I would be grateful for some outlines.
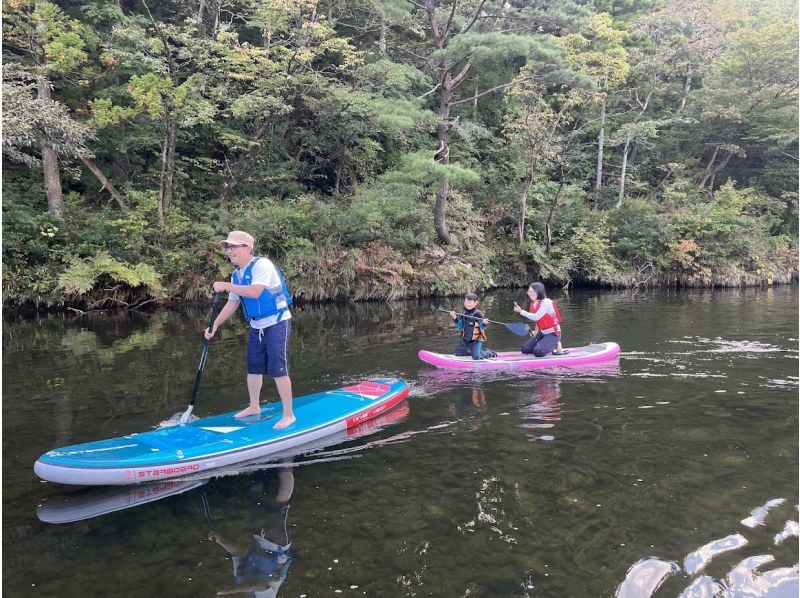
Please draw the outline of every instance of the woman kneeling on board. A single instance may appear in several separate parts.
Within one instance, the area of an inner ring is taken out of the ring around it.
[[[529,311],[525,311],[516,302],[513,309],[517,314],[535,322],[537,328],[532,337],[525,342],[520,349],[523,354],[532,354],[537,357],[542,357],[551,353],[558,355],[565,353],[561,345],[561,326],[562,318],[554,301],[546,297],[545,286],[539,282],[533,282],[529,287],[527,292],[531,302]]]

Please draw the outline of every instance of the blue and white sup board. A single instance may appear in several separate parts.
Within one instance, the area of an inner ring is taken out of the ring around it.
[[[235,464],[223,469],[216,469],[194,478],[171,479],[158,482],[121,486],[100,486],[80,487],[76,492],[72,486],[57,494],[43,497],[37,509],[37,516],[41,522],[56,524],[75,522],[109,514],[118,511],[135,507],[190,491],[207,483],[211,478],[252,473],[270,468],[282,468],[339,459],[344,456],[395,441],[396,437],[352,445],[342,449],[325,450],[326,448],[368,437],[380,430],[404,420],[409,414],[408,401],[402,401],[399,405],[380,415],[361,424],[278,453],[273,453],[263,458]],[[294,460],[299,454],[305,458],[300,461]]]
[[[343,430],[354,428],[384,413],[404,400],[410,392],[408,384],[397,379],[381,379],[359,383],[336,389],[295,398],[292,407],[298,421],[284,429],[276,430],[272,427],[282,414],[280,402],[262,405],[260,415],[235,419],[235,412],[199,419],[188,423],[151,431],[54,449],[42,455],[35,463],[34,470],[41,479],[58,483],[76,485],[129,485],[178,478],[194,477],[236,464],[281,453]]]

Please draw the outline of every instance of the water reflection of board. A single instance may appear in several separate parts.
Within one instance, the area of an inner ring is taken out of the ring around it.
[[[85,488],[75,494],[47,499],[37,508],[37,516],[42,522],[57,524],[79,521],[113,512],[138,506],[185,492],[205,484],[208,480],[193,480],[187,481],[168,480],[126,488]]]
[[[518,351],[510,352],[501,352],[494,358],[475,360],[468,356],[464,357],[421,350],[418,355],[421,360],[439,368],[451,369],[488,370],[532,369],[552,367],[577,367],[594,364],[610,360],[616,357],[620,351],[619,344],[612,342],[606,342],[571,348],[563,355],[549,355],[542,357],[524,354]]]
[[[410,387],[402,380],[380,379],[295,398],[293,406],[297,422],[281,431],[272,427],[280,415],[280,402],[263,405],[259,416],[237,419],[234,412],[201,419],[183,425],[55,449],[44,454],[37,460],[34,469],[41,479],[59,483],[82,485],[127,485],[195,475],[280,452],[359,425],[389,410],[408,396]]]

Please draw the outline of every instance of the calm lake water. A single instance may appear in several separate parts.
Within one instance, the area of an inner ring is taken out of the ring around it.
[[[412,394],[398,409],[352,438],[291,460],[214,479],[137,488],[78,490],[38,481],[31,467],[41,453],[59,446],[146,430],[186,407],[195,375],[208,308],[164,312],[3,319],[3,588],[10,596],[213,596],[219,594],[279,596],[679,596],[726,588],[734,595],[797,595],[798,537],[798,291],[796,287],[726,291],[633,293],[601,291],[554,292],[565,319],[565,347],[612,339],[622,346],[621,358],[603,369],[483,375],[440,372],[417,360],[419,348],[448,351],[457,343],[448,318],[434,309],[460,306],[459,298],[408,302],[300,306],[293,310],[292,375],[296,396],[372,377],[400,377],[412,384]],[[212,346],[195,413],[201,416],[233,410],[246,404],[244,324],[228,324]],[[481,305],[493,319],[512,322],[511,301],[524,299],[524,291],[502,291],[487,297]],[[520,338],[494,326],[488,345],[496,349],[516,349]],[[266,379],[262,399],[276,400],[273,383]]]

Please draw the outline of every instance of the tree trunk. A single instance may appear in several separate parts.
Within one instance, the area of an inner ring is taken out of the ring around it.
[[[41,149],[42,155],[42,166],[44,178],[44,185],[48,209],[60,221],[63,217],[63,199],[58,161],[58,157],[54,149],[44,144]],[[51,91],[49,82],[45,76],[41,75],[37,77],[37,90],[39,99],[51,100]]]
[[[621,168],[620,187],[615,207],[618,207],[623,201],[625,192],[626,176],[630,155],[630,163],[633,162],[636,151],[638,147],[633,138],[627,138],[624,147],[622,164]],[[642,103],[638,98],[638,91],[637,94],[637,101],[640,105],[641,109],[633,121],[638,122],[646,110],[653,93],[652,89]],[[631,152],[631,145],[633,142],[633,149]]]
[[[698,189],[704,188],[706,182],[711,175],[713,166],[719,151],[720,146],[716,146],[712,155],[707,165],[702,179],[698,184]]]
[[[714,197],[714,186],[716,175],[717,174],[713,174],[710,179],[708,186],[709,199],[713,201]]]
[[[163,107],[162,118],[165,128],[165,135],[162,148],[162,167],[159,190],[158,211],[159,223],[163,225],[165,216],[171,205],[173,197],[173,182],[175,166],[175,152],[178,127],[171,100],[167,94],[162,94],[161,98]],[[177,88],[178,80],[176,67],[167,37],[156,22],[145,0],[141,0],[155,30],[161,39],[163,46],[163,56],[172,85]],[[215,0],[215,8],[218,20],[221,0]],[[217,34],[215,29],[213,35]]]
[[[552,200],[545,224],[546,236],[546,255],[549,257],[551,253],[552,233],[552,224],[554,219],[556,207],[565,187],[563,171],[562,174],[558,189]]]
[[[336,196],[339,194],[343,171],[344,163],[344,152],[341,152],[339,156],[335,170],[335,179],[334,183],[333,192]]]
[[[685,108],[689,91],[690,91],[692,80],[692,73],[691,66],[688,66],[683,91],[683,93],[678,111],[681,112]]]
[[[350,195],[355,195],[357,191],[359,185],[358,174],[355,165],[351,164],[349,170],[349,176],[348,181],[349,185],[349,189],[348,191]]]
[[[629,154],[628,167],[630,168],[633,163],[635,162],[639,148],[640,147],[638,143],[634,142]]]
[[[214,17],[213,21],[214,23],[212,29],[212,37],[215,37],[219,31],[220,23],[221,0],[215,0],[214,5]]]
[[[47,145],[41,145],[44,186],[48,210],[60,221],[63,217],[63,199],[57,153],[53,148]],[[37,95],[40,100],[51,100],[51,87],[44,70],[37,77]],[[36,33],[42,37],[47,34],[45,21],[40,19],[36,26]],[[42,66],[46,63],[46,57],[44,51],[36,57]],[[42,0],[36,0],[35,5],[36,10],[41,8],[43,4]]]
[[[662,179],[656,187],[650,194],[651,196],[662,189],[666,184],[675,172],[675,170],[673,167],[669,167],[666,174]]]
[[[158,212],[159,220],[163,225],[165,213],[169,210],[173,197],[173,183],[175,164],[175,153],[177,133],[177,124],[170,110],[169,102],[165,100],[165,110],[166,132],[162,150],[162,170],[160,182]]]
[[[531,167],[520,199],[520,212],[518,220],[518,235],[520,246],[524,246],[525,240],[525,234],[526,214],[527,202],[534,177],[534,169]]]
[[[437,237],[442,245],[454,244],[453,236],[450,232],[446,220],[446,212],[447,200],[449,193],[449,183],[443,178],[440,182],[439,188],[436,195],[434,213],[434,221]]]
[[[92,161],[84,157],[80,157],[82,162],[98,180],[102,185],[102,189],[108,190],[111,195],[118,204],[120,208],[127,211],[128,207],[123,196]]]
[[[711,171],[706,174],[698,186],[699,189],[706,187],[706,183],[710,180],[711,182],[709,186],[709,192],[713,197],[713,186],[716,176],[721,173],[733,156],[733,152],[728,152],[725,158]]]
[[[534,178],[538,168],[538,162],[545,147],[549,146],[555,134],[559,124],[566,110],[563,107],[558,116],[553,122],[545,136],[538,138],[531,148],[531,152],[526,183],[521,196],[520,205],[520,214],[518,220],[518,235],[521,247],[524,246],[525,230],[527,203]]]
[[[443,165],[450,165],[450,114],[452,106],[454,89],[463,81],[470,69],[472,61],[471,56],[456,77],[452,77],[450,71],[452,67],[445,58],[439,59],[436,64],[439,86],[441,90],[439,121],[437,128],[437,135],[439,146],[434,155],[434,160]],[[450,233],[446,220],[446,209],[449,192],[449,184],[444,177],[440,183],[435,199],[434,218],[434,224],[439,242],[444,245],[454,245],[456,241],[455,237]],[[430,31],[435,47],[439,50],[444,49],[447,30],[440,29],[436,14],[436,3],[432,0],[425,0],[425,7],[428,17]]]
[[[439,142],[439,147],[435,154],[435,160],[444,165],[450,165],[450,150],[449,119],[452,97],[452,89],[443,86],[440,107],[440,121],[436,131]],[[441,244],[447,245],[454,244],[455,240],[448,227],[446,220],[446,207],[449,194],[449,183],[443,178],[440,183],[435,200],[434,223],[438,239]]]
[[[526,182],[520,200],[520,212],[518,220],[518,234],[520,246],[524,246],[527,202],[537,168],[538,162],[538,156],[535,152],[531,157]]]
[[[386,40],[387,25],[386,20],[382,15],[380,25],[379,50],[379,54],[381,58],[385,58],[387,51],[387,38]]]
[[[627,170],[628,155],[630,143],[630,140],[626,140],[624,147],[621,171],[620,186],[617,200],[615,208],[622,204],[625,191],[626,170]]]
[[[600,121],[600,127],[598,135],[598,148],[597,155],[596,178],[593,196],[594,206],[595,211],[599,208],[600,190],[602,184],[603,166],[604,136],[604,128],[606,117],[606,97],[604,96],[601,102]]]

